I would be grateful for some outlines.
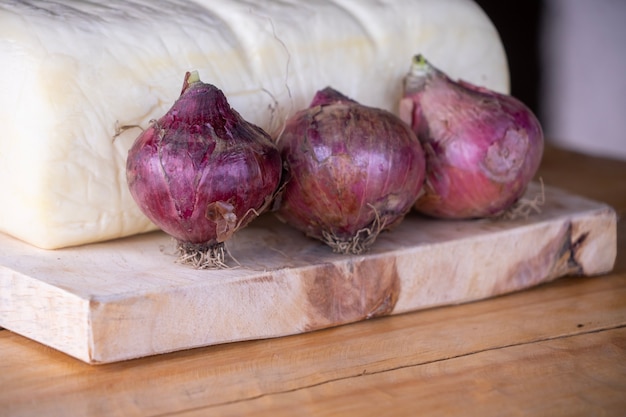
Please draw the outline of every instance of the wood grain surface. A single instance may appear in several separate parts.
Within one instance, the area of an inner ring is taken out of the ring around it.
[[[15,416],[66,415],[175,416],[304,415],[356,415],[360,416],[441,415],[623,416],[626,404],[626,227],[619,220],[617,261],[613,271],[598,277],[568,277],[523,291],[476,302],[378,318],[348,325],[287,337],[211,346],[111,364],[92,366],[7,330],[0,331],[0,415]],[[545,182],[613,205],[621,219],[626,209],[626,164],[549,148],[540,173]]]

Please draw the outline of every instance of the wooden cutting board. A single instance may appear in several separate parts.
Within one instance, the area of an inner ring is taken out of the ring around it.
[[[175,263],[173,240],[158,232],[103,243],[52,251],[40,250],[5,235],[0,235],[0,325],[89,363],[106,363],[207,345],[296,334],[377,317],[445,305],[468,302],[524,289],[567,275],[598,275],[612,270],[616,256],[616,213],[611,207],[546,186],[541,211],[516,220],[441,221],[410,214],[398,228],[380,235],[371,251],[363,256],[344,256],[265,215],[240,232],[228,243],[233,268],[222,270],[197,270]],[[538,185],[533,183],[525,197],[532,200],[542,192]]]

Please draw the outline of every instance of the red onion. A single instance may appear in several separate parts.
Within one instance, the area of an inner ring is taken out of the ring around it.
[[[181,94],[168,112],[156,121],[138,137],[129,152],[127,162],[127,178],[131,194],[145,215],[164,231],[176,239],[181,256],[179,260],[199,268],[224,267],[224,242],[267,207],[279,185],[282,167],[280,153],[268,134],[258,127],[245,121],[237,112],[230,107],[225,96],[217,87],[201,82],[196,71],[186,74]]]
[[[412,126],[422,144],[426,155],[427,169],[423,195],[418,200],[415,206],[418,211],[439,218],[470,218],[491,217],[501,215],[520,199],[538,169],[543,153],[543,133],[539,122],[535,116],[523,103],[511,96],[501,94],[461,81],[455,82],[419,55],[414,58],[411,69],[405,79],[404,96],[400,104],[400,118]]]
[[[297,113],[288,120],[279,140],[279,146],[291,176],[285,187],[277,215],[282,221],[327,244],[336,252],[359,254],[368,249],[374,242],[380,231],[391,228],[400,222],[411,208],[421,189],[424,177],[425,161],[421,145],[408,125],[390,112],[364,106],[329,87],[315,94],[310,107]]]

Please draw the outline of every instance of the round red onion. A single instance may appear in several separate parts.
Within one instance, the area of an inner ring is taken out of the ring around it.
[[[421,189],[424,178],[425,162],[421,145],[410,128],[391,112],[364,106],[329,87],[315,94],[310,107],[297,113],[288,120],[279,140],[282,156],[290,172],[290,178],[285,187],[277,214],[282,221],[331,246],[335,252],[359,254],[365,251],[372,245],[380,231],[391,228],[400,222],[411,208]]]
[[[260,128],[247,122],[229,105],[225,96],[217,87],[201,82],[196,71],[186,74],[181,94],[169,111],[141,134],[130,149],[127,161],[127,179],[131,194],[145,215],[164,231],[176,239],[181,253],[180,261],[202,268],[225,266],[223,243],[267,207],[278,187],[281,178],[282,162],[278,149],[267,134]]]
[[[538,169],[543,153],[543,132],[538,120],[528,107],[512,96],[501,94],[461,81],[455,82],[419,55],[414,58],[411,69],[405,79],[404,96],[400,104],[400,117],[413,128],[422,144],[426,155],[427,169],[423,195],[418,200],[415,206],[418,211],[434,217],[461,219],[499,216],[520,199]]]

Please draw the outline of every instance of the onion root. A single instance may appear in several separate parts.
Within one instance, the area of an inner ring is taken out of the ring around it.
[[[381,220],[377,210],[370,204],[370,206],[375,213],[375,217],[370,226],[360,229],[351,237],[347,239],[344,237],[339,237],[325,230],[322,231],[322,241],[332,249],[334,253],[358,255],[367,252],[379,235],[385,228],[386,222]]]
[[[539,179],[541,187],[540,191],[532,198],[522,197],[515,203],[501,214],[493,219],[496,220],[509,220],[507,221],[522,219],[528,219],[533,214],[540,214],[542,210],[542,207],[545,203],[545,193],[543,179]]]
[[[224,269],[228,268],[226,261],[226,255],[227,251],[224,242],[213,244],[196,244],[178,241],[176,250],[178,256],[177,263],[191,266],[196,269]]]

